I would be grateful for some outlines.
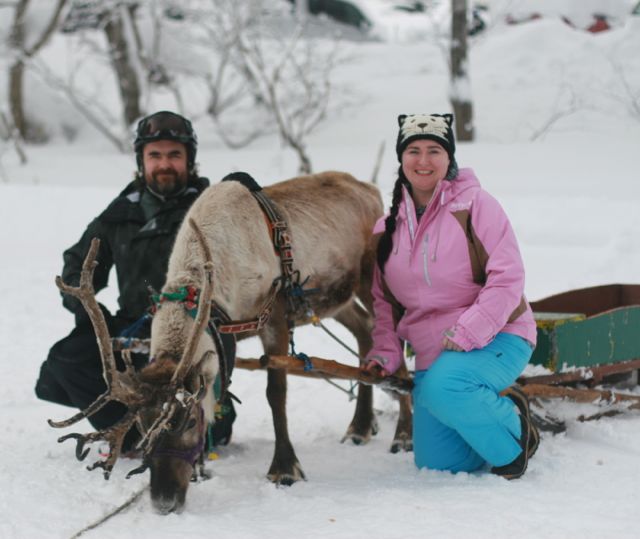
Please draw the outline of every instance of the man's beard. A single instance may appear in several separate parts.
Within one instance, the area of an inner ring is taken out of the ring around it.
[[[148,176],[146,178],[147,187],[153,192],[164,197],[170,197],[178,194],[183,191],[187,183],[187,174],[181,175],[172,170],[161,170],[152,173]]]

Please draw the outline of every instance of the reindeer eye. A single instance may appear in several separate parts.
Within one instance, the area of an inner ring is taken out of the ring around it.
[[[188,423],[186,429],[188,430],[194,428],[196,425],[196,420],[195,418],[191,418]]]

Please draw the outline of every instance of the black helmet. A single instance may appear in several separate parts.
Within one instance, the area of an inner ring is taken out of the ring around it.
[[[146,143],[162,140],[170,140],[182,143],[187,147],[188,166],[190,169],[194,167],[197,148],[197,138],[190,121],[178,114],[168,111],[160,111],[143,118],[138,122],[134,144],[139,169],[142,169],[142,149]]]

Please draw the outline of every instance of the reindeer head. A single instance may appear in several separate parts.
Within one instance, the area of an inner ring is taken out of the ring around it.
[[[201,402],[207,388],[211,388],[212,382],[195,367],[187,376],[183,385],[183,393],[176,398],[180,405],[174,405],[174,410],[166,414],[167,422],[161,427],[163,409],[159,407],[148,407],[140,411],[139,420],[143,431],[148,433],[161,432],[139,471],[150,468],[150,490],[153,507],[158,513],[180,512],[184,505],[187,490],[190,482],[196,475],[196,468],[203,463],[201,458],[206,436],[206,422]],[[171,387],[177,363],[167,358],[153,362],[140,372],[140,378],[151,387]]]
[[[210,291],[196,289],[192,286],[177,287],[169,285],[157,297],[157,306],[151,329],[151,363],[141,371],[140,376],[143,381],[155,387],[168,387],[177,379],[184,378],[183,387],[185,396],[199,395],[190,405],[176,409],[162,435],[155,445],[148,464],[151,476],[151,497],[154,508],[162,514],[183,509],[186,492],[203,449],[206,433],[206,418],[200,401],[208,396],[206,407],[213,413],[212,386],[218,371],[218,353],[214,340],[208,330],[199,330],[197,319],[203,308],[210,312]],[[160,414],[157,407],[144,410],[140,418],[144,431],[153,433]],[[178,372],[185,367],[181,360],[190,356],[190,370],[183,375]]]
[[[216,353],[213,339],[205,333],[210,314],[213,268],[210,251],[202,234],[194,222],[189,220],[197,240],[206,257],[201,271],[204,276],[196,313],[191,313],[182,306],[173,305],[159,310],[152,326],[152,363],[138,374],[125,354],[125,371],[119,371],[116,367],[112,345],[105,319],[96,301],[92,282],[99,242],[94,239],[84,263],[79,288],[67,286],[58,276],[56,283],[62,291],[78,297],[87,311],[94,326],[101,354],[107,391],[86,409],[65,421],[48,423],[54,427],[65,427],[93,414],[113,399],[123,403],[129,408],[124,418],[111,427],[89,434],[72,433],[60,438],[60,442],[70,438],[77,439],[76,456],[82,461],[90,451],[84,448],[85,444],[98,440],[109,441],[110,453],[106,459],[95,462],[89,469],[102,468],[107,480],[120,453],[124,436],[135,424],[144,435],[137,447],[143,451],[143,464],[127,476],[151,468],[151,498],[156,510],[164,514],[182,509],[188,485],[193,473],[195,464],[202,452],[206,425],[201,403],[216,374],[216,363],[206,360]],[[154,331],[159,337],[153,342]]]

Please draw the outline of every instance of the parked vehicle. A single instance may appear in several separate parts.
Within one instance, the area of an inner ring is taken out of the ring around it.
[[[450,4],[441,0],[288,0],[292,3],[305,1],[307,12],[315,16],[326,16],[340,23],[348,25],[383,39],[387,38],[405,40],[410,40],[419,35],[431,35],[440,27],[447,28],[450,18]],[[486,28],[488,22],[489,10],[486,4],[478,2],[472,2],[469,14],[469,35],[478,34]],[[403,35],[399,35],[401,27]]]

